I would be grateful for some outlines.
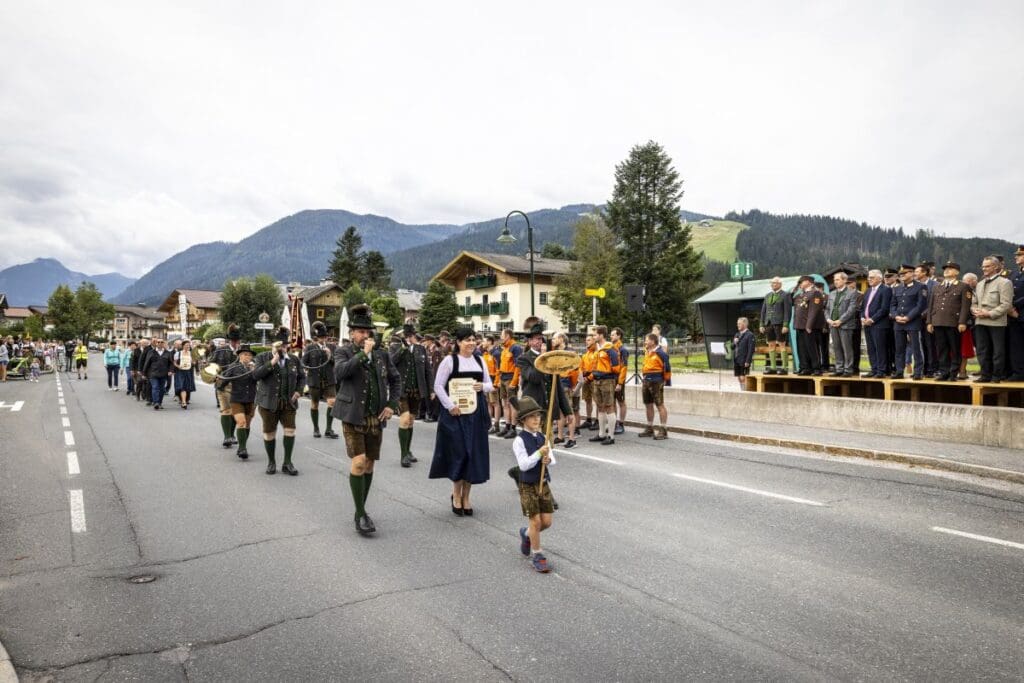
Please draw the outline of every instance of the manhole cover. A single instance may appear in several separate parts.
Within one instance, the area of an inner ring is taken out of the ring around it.
[[[155,581],[157,577],[153,575],[139,575],[133,576],[127,580],[131,583],[138,584],[142,584],[149,583]]]

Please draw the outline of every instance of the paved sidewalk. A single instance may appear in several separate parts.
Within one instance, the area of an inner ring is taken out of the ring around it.
[[[748,443],[808,450],[832,455],[884,460],[993,478],[1024,484],[1024,450],[935,441],[915,437],[834,430],[741,420],[669,413],[669,432]],[[628,409],[626,425],[641,428],[647,424],[644,409]]]

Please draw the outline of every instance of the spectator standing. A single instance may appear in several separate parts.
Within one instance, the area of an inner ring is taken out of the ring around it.
[[[126,396],[132,397],[135,392],[135,384],[132,372],[132,359],[135,353],[137,346],[136,342],[130,341],[122,352],[120,360],[120,366],[126,378]]]
[[[825,295],[814,286],[814,279],[808,275],[803,275],[798,282],[799,291],[793,296],[794,314],[794,327],[796,328],[800,369],[798,374],[805,376],[812,375],[821,376],[822,370],[820,347],[820,340],[825,323],[824,313]]]
[[[833,277],[834,289],[829,293],[825,310],[826,319],[829,325],[835,359],[835,369],[831,376],[853,377],[853,339],[856,326],[857,304],[857,294],[847,288],[848,275],[844,272],[837,272]]]
[[[642,396],[645,407],[647,422],[647,427],[637,436],[642,437],[652,437],[656,440],[662,440],[667,438],[667,409],[664,405],[664,387],[671,384],[671,368],[668,354],[660,344],[657,334],[653,332],[645,337],[645,352],[642,373]],[[654,425],[654,409],[658,410],[660,421],[660,428],[655,432]]]
[[[0,382],[7,382],[7,370],[10,360],[9,351],[6,343],[0,343]]]
[[[1001,276],[1001,266],[996,256],[990,256],[983,259],[982,266],[983,278],[978,282],[971,312],[975,317],[974,335],[981,372],[976,382],[1000,382],[1005,375],[1006,365],[1006,337],[1007,315],[1012,306],[1013,286],[1007,278]]]
[[[908,345],[913,359],[913,379],[923,379],[924,373],[923,363],[924,359],[921,343],[921,333],[923,326],[923,317],[927,309],[927,287],[914,279],[915,268],[905,264],[899,269],[903,283],[894,288],[890,310],[890,316],[893,320],[896,339],[895,355],[897,367],[892,375],[893,379],[904,379],[904,369],[902,365],[905,361]]]
[[[107,375],[108,391],[119,391],[119,381],[121,354],[118,348],[118,341],[112,340],[107,348],[103,353],[103,360]]]
[[[84,379],[87,380],[87,372],[88,348],[84,341],[79,340],[73,351],[74,362],[77,374],[77,379],[82,380],[84,375]]]
[[[39,382],[41,367],[39,358],[33,357],[31,362],[30,369],[31,374],[30,381],[35,382]]]
[[[944,280],[931,288],[926,316],[927,328],[933,337],[936,351],[935,358],[936,371],[934,377],[942,381],[955,381],[960,365],[960,334],[966,331],[973,295],[969,287],[958,279],[960,265],[951,261],[944,264],[943,269]]]
[[[1013,300],[1011,308],[1008,314],[1008,334],[1007,338],[1010,370],[1009,381],[1024,382],[1024,245],[1019,245],[1014,255],[1017,271],[1012,274],[1011,281],[1013,292]]]
[[[787,339],[793,304],[792,296],[782,288],[782,278],[776,276],[772,278],[770,285],[771,291],[764,296],[760,314],[760,332],[765,335],[767,342],[769,359],[764,374],[787,374],[788,370],[787,345]]]
[[[973,331],[975,319],[972,313],[968,313],[967,328],[960,336],[961,346],[960,357],[961,359],[957,379],[962,380],[968,379],[966,368],[969,360],[976,357],[974,342]],[[973,273],[966,273],[962,278],[963,283],[968,287],[972,297],[975,296],[975,291],[978,281],[978,276]]]
[[[892,289],[883,283],[883,276],[880,270],[875,269],[868,272],[869,289],[864,298],[862,324],[866,340],[870,364],[870,371],[866,377],[880,379],[889,374],[889,351],[892,334],[892,324],[889,313],[891,303]]]
[[[755,339],[753,333],[748,329],[749,323],[747,317],[739,317],[737,321],[737,332],[734,336],[733,343],[734,373],[742,391],[746,386],[746,379],[749,374],[755,350]]]
[[[65,361],[65,372],[70,373],[72,369],[74,355],[76,344],[74,340],[69,340],[64,343]]]
[[[158,339],[153,341],[155,346],[147,355],[143,364],[143,373],[149,380],[151,396],[149,404],[153,405],[154,410],[163,410],[162,402],[167,379],[172,370],[172,354],[166,347],[166,342],[162,339]]]

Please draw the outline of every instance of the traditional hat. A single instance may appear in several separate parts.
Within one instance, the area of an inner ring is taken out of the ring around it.
[[[317,321],[312,324],[311,329],[312,334],[314,338],[322,338],[327,336],[327,327],[323,322]]]
[[[530,329],[527,334],[527,340],[537,335],[544,336],[544,328],[542,324],[536,322]]]
[[[531,415],[543,412],[543,410],[534,399],[528,396],[524,396],[516,402],[517,417],[517,421],[521,422]]]
[[[431,334],[426,334],[422,336],[425,340],[432,341],[436,341],[436,339],[435,335]]]
[[[907,264],[903,264],[900,266],[899,273],[901,274],[905,272],[912,272],[915,270],[915,266]]]
[[[809,275],[802,275],[798,280],[798,284],[800,284],[804,282],[804,281],[808,281],[814,283],[814,280],[815,281],[813,277]]]
[[[442,329],[438,334],[439,337],[451,337],[451,334],[446,330]]]
[[[237,325],[233,323],[228,326],[227,335],[226,335],[229,340],[241,340],[241,333]]]
[[[456,329],[454,337],[457,341],[461,341],[471,336],[475,336],[475,332],[472,327],[466,326],[461,326]]]
[[[943,265],[943,270],[952,268],[960,272],[961,268],[960,264],[950,260]]]
[[[371,317],[369,305],[364,304],[360,304],[349,307],[349,320],[348,325],[349,329],[356,329],[373,330],[374,326]]]
[[[1019,245],[1016,251],[1014,252],[1014,256],[1017,256],[1024,255],[1024,245]]]
[[[416,334],[414,325],[410,324],[411,323],[407,323],[403,325],[402,332],[405,337],[408,338],[411,336]]]
[[[290,330],[288,327],[281,325],[277,330],[275,337],[275,341],[283,343],[288,343],[290,336]]]
[[[253,354],[253,352],[250,345],[246,344],[241,344],[236,354],[247,353]]]

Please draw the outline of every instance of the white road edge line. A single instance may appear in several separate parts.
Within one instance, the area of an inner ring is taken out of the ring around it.
[[[721,487],[744,492],[811,506],[825,506],[825,504],[820,502],[761,490],[699,477],[677,473],[672,473],[672,476],[682,479]]]
[[[63,417],[61,418],[62,426],[63,427],[67,428],[71,426],[70,421],[68,417]]]
[[[74,446],[75,444],[74,436],[72,431],[64,431],[65,446]]]
[[[937,526],[933,526],[932,530],[938,532],[990,543],[1018,549],[1024,550],[1024,544],[992,537],[975,534]]]
[[[85,516],[83,493],[81,490],[69,490],[69,496],[71,520],[71,525],[73,533],[82,533],[87,531]]]
[[[603,458],[578,452],[573,450],[555,449],[555,453],[559,455],[567,455],[619,466],[624,466],[624,462]]]
[[[80,474],[80,469],[76,451],[69,451],[67,454],[68,469],[69,475],[76,475]]]

